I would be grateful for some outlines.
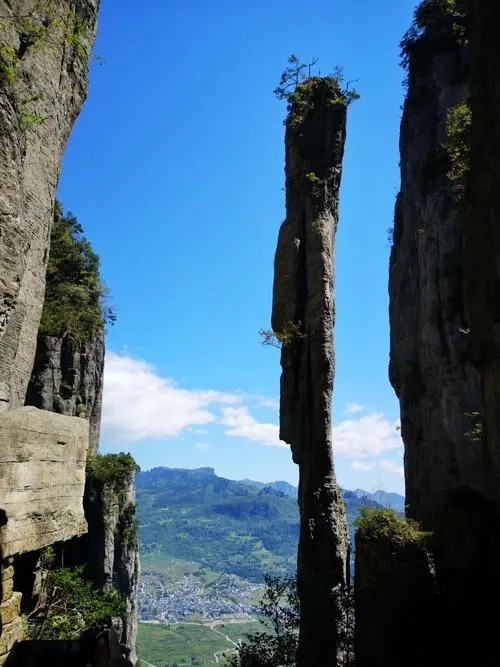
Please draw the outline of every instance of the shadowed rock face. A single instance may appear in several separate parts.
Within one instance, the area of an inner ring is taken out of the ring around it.
[[[26,404],[65,415],[82,417],[89,420],[89,430],[91,451],[97,451],[99,438],[101,413],[105,346],[104,341],[104,333],[102,330],[87,340],[81,342],[69,336],[60,337],[39,335],[37,345],[34,366],[26,397]]]
[[[465,219],[464,240],[464,250],[466,265],[465,295],[469,313],[470,338],[472,357],[482,376],[485,460],[488,471],[489,489],[496,503],[500,502],[500,273],[500,121],[497,110],[500,99],[500,59],[495,42],[495,33],[500,20],[500,5],[492,0],[470,1],[471,98],[472,120],[470,169],[470,179],[467,194],[468,214]]]
[[[431,544],[435,561],[438,595],[436,603],[441,624],[438,633],[440,654],[433,653],[437,664],[470,664],[493,665],[497,657],[491,618],[485,611],[498,596],[497,592],[487,601],[498,582],[499,513],[490,496],[492,463],[484,455],[481,437],[470,437],[475,423],[466,415],[476,413],[481,423],[484,410],[479,369],[471,342],[473,303],[480,295],[464,300],[464,268],[469,250],[463,244],[465,210],[449,177],[450,163],[442,146],[447,139],[446,120],[449,110],[462,102],[467,102],[470,94],[469,47],[460,45],[453,35],[451,22],[438,38],[428,29],[409,58],[409,86],[402,119],[400,142],[401,164],[401,189],[397,199],[389,284],[391,339],[390,380],[400,400],[402,437],[404,441],[407,514],[433,533]],[[482,241],[484,252],[490,252],[493,241],[487,235]],[[498,415],[498,400],[493,411]]]
[[[436,613],[436,595],[435,574],[432,558],[421,541],[396,535],[371,536],[361,529],[356,534],[355,604],[356,610],[356,666],[364,667],[419,667],[433,663],[431,657],[436,649],[435,631],[439,632],[439,619]]]
[[[80,49],[41,44],[34,49],[22,47],[17,18],[32,16],[37,3],[33,0],[0,1],[0,14],[6,27],[2,32],[2,45],[12,47],[20,57],[13,84],[8,84],[2,71],[0,86],[0,181],[1,185],[0,208],[0,411],[23,406],[34,357],[37,334],[44,298],[45,272],[53,213],[55,192],[59,176],[61,156],[71,129],[86,96],[89,53],[94,40],[99,0],[57,0],[51,4],[56,14],[64,19],[73,9],[80,25]],[[20,111],[24,100],[37,95],[36,107],[30,109],[42,117],[45,122],[27,127]]]
[[[113,585],[118,589],[124,598],[126,607],[124,617],[118,620],[120,641],[126,648],[127,657],[135,664],[137,659],[136,651],[137,629],[137,594],[140,568],[135,508],[135,471],[131,469],[112,479],[103,479],[93,474],[87,474],[84,502],[85,514],[88,525],[87,534],[63,546],[65,562],[74,565],[86,565],[86,571],[96,586],[100,588]]]
[[[468,356],[467,317],[462,298],[463,261],[461,212],[448,174],[449,166],[442,145],[446,138],[445,122],[449,110],[468,96],[467,50],[452,48],[436,53],[430,43],[427,54],[410,59],[408,95],[405,102],[400,135],[401,170],[401,189],[397,199],[389,284],[391,339],[389,378],[401,402],[401,431],[405,447],[406,499],[409,514],[432,529],[438,525],[447,493],[461,487],[482,490],[481,450],[466,434],[474,427],[466,413],[481,412],[480,378]]]
[[[298,588],[301,610],[298,666],[343,665],[344,656],[341,638],[343,619],[341,597],[346,583],[347,533],[343,501],[336,481],[332,457],[331,407],[334,372],[333,328],[334,324],[334,240],[338,216],[338,199],[345,138],[346,106],[328,104],[338,91],[331,79],[317,78],[302,84],[303,106],[293,105],[287,120],[285,141],[286,153],[286,219],[280,229],[275,258],[272,319],[272,330],[285,336],[281,353],[280,438],[291,445],[293,459],[299,466],[299,502],[301,521],[298,557]]]

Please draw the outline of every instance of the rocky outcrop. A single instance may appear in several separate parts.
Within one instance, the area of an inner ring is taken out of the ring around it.
[[[298,666],[343,665],[344,656],[341,638],[344,619],[342,599],[346,583],[347,531],[343,500],[335,477],[332,453],[331,405],[334,373],[333,329],[334,323],[334,240],[338,216],[338,198],[345,138],[346,112],[336,80],[332,77],[311,77],[297,87],[286,123],[286,219],[280,229],[274,267],[272,328],[281,344],[280,438],[291,445],[293,459],[299,466],[299,483],[300,531],[297,572],[301,613]]]
[[[482,437],[484,406],[480,375],[471,344],[471,299],[464,301],[464,207],[457,177],[457,146],[449,145],[467,125],[461,122],[454,126],[457,108],[468,103],[470,90],[469,49],[465,33],[466,24],[458,3],[422,3],[418,9],[416,25],[405,42],[409,65],[407,98],[404,105],[400,141],[401,165],[401,189],[397,199],[389,281],[391,340],[390,380],[400,400],[402,437],[404,442],[407,514],[433,534],[431,544],[435,563],[438,594],[436,604],[441,624],[439,630],[440,649],[432,654],[437,663],[494,665],[497,650],[488,614],[483,612],[498,598],[497,577],[499,508],[489,498],[491,463],[485,458]],[[422,634],[417,624],[414,632]]]
[[[98,588],[104,588],[113,584],[125,598],[126,612],[117,625],[121,642],[126,648],[127,657],[135,664],[136,660],[137,614],[137,595],[139,567],[138,540],[135,509],[135,476],[137,468],[133,459],[129,454],[109,455],[92,457],[89,466],[84,500],[85,514],[88,524],[88,531],[86,535],[64,547],[64,561],[74,565],[85,564],[87,573]]]
[[[0,556],[0,665],[4,664],[13,645],[24,637],[24,626],[20,616],[23,594],[18,586],[20,573],[15,560],[25,559],[34,565],[38,560],[40,549],[84,534],[87,528],[82,501],[85,485],[85,474],[89,437],[87,420],[42,411],[29,406],[0,414]],[[32,572],[27,578],[31,581]]]
[[[433,663],[430,656],[435,653],[439,631],[436,601],[437,590],[433,560],[426,545],[426,536],[410,523],[401,519],[391,510],[367,510],[356,533],[355,600],[356,618],[355,651],[357,667],[416,667]]]
[[[58,337],[39,334],[33,370],[26,397],[26,404],[65,415],[78,416],[89,420],[90,447],[92,452],[97,451],[99,438],[102,401],[104,361],[104,334],[102,330],[85,341],[81,341],[70,335]]]
[[[481,410],[480,378],[468,355],[467,316],[462,299],[463,260],[462,255],[462,226],[453,183],[448,176],[449,162],[442,146],[446,139],[446,120],[450,109],[467,98],[469,86],[467,49],[452,42],[445,48],[430,35],[420,37],[419,48],[410,53],[407,96],[404,107],[400,137],[401,167],[401,189],[397,199],[389,281],[391,338],[389,378],[401,402],[401,432],[405,446],[406,502],[409,514],[433,530],[440,524],[444,504],[449,494],[460,488],[482,489],[481,449],[468,436],[474,425],[468,415]]]
[[[85,420],[63,416],[29,407],[6,412],[0,417],[0,506],[5,514],[5,524],[0,530],[0,544],[3,557],[41,549],[46,546],[83,534],[87,527],[84,515],[82,501],[85,484],[85,469],[88,446],[88,424]]]
[[[94,38],[99,0],[59,0],[49,3],[41,3],[33,0],[0,1],[0,13],[4,27],[1,33],[3,51],[0,66],[0,256],[0,410],[22,407],[34,359],[38,327],[42,310],[50,229],[52,223],[55,192],[59,176],[61,156],[71,129],[86,95],[89,54]],[[26,23],[26,17],[32,17],[35,26],[44,23],[49,26],[46,39],[40,38]],[[77,47],[68,39],[67,35],[77,35]],[[59,26],[61,22],[66,28],[66,38]]]

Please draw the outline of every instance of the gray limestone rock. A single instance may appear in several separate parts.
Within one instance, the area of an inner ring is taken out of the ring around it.
[[[43,304],[46,266],[53,213],[55,192],[59,176],[61,157],[72,126],[86,97],[88,65],[91,47],[94,41],[99,0],[56,0],[50,4],[55,15],[74,26],[76,20],[80,31],[80,48],[41,42],[34,48],[27,47],[20,24],[21,17],[34,16],[41,3],[34,0],[0,0],[0,15],[5,26],[1,35],[2,45],[14,49],[18,60],[13,83],[8,84],[4,69],[0,68],[0,348],[0,410],[22,407],[34,359],[37,333]],[[39,115],[44,122],[27,125],[26,112]]]
[[[30,407],[23,407],[0,415],[0,507],[6,514],[7,523],[0,530],[0,544],[3,558],[15,554],[38,550],[44,547],[85,533],[87,528],[82,501],[85,484],[85,469],[88,446],[88,422],[82,419],[60,415]]]
[[[298,667],[343,664],[344,656],[341,638],[344,621],[342,597],[345,590],[348,540],[344,507],[333,466],[331,408],[334,373],[333,329],[335,318],[333,286],[334,274],[334,240],[338,216],[338,200],[345,138],[346,106],[330,103],[337,91],[331,79],[323,78],[304,90],[305,111],[296,103],[288,115],[285,140],[286,154],[286,219],[280,229],[274,265],[272,328],[281,339],[280,438],[291,445],[293,459],[299,466],[299,502],[301,522],[297,572],[301,612]]]
[[[26,404],[63,414],[85,418],[90,421],[90,439],[91,451],[97,451],[99,437],[101,413],[105,347],[103,330],[86,341],[79,341],[67,335],[63,337],[39,335],[33,370],[26,397]]]

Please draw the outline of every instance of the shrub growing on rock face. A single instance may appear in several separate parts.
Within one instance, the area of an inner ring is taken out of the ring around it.
[[[77,339],[84,339],[94,334],[107,323],[114,323],[116,316],[112,308],[103,304],[108,292],[100,278],[99,259],[84,235],[83,230],[76,217],[70,213],[64,214],[61,205],[56,201],[51,238],[49,259],[47,264],[45,301],[39,330],[42,335],[63,335],[68,334]]]
[[[432,37],[433,44],[438,44],[440,48],[445,48],[452,43],[459,45],[465,44],[467,40],[466,27],[467,16],[466,7],[466,0],[424,0],[415,8],[413,23],[403,38],[400,44],[401,50],[402,66],[408,67],[410,55],[416,53],[423,37]]]
[[[366,507],[361,509],[359,517],[355,520],[355,524],[358,535],[363,538],[374,539],[385,538],[405,543],[412,542],[420,542],[431,534],[421,530],[417,522],[410,519],[401,518],[396,511],[386,508],[372,508]]]
[[[84,567],[49,569],[44,574],[43,585],[35,609],[27,616],[27,633],[29,639],[44,640],[77,640],[86,632],[97,634],[110,626],[111,619],[124,614],[125,608],[123,599],[115,588],[110,588],[100,591],[94,588],[93,584],[84,578]],[[51,568],[52,564],[49,560],[44,566]]]

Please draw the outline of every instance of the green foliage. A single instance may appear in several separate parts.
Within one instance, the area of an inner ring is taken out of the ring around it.
[[[90,244],[83,234],[83,230],[76,217],[69,213],[64,216],[60,204],[56,201],[51,237],[50,251],[46,277],[46,294],[39,331],[43,335],[70,335],[76,339],[83,340],[96,333],[107,323],[112,325],[116,319],[114,309],[103,305],[109,290],[101,283],[99,272],[99,258],[93,251]]]
[[[283,578],[267,576],[265,578],[265,590],[261,604],[262,617],[261,622],[265,628],[263,632],[246,633],[235,654],[227,657],[227,666],[232,667],[294,667],[296,663],[296,656],[298,644],[298,631],[300,614],[296,583],[296,579],[292,577]]]
[[[465,190],[466,182],[470,166],[470,145],[472,122],[472,113],[468,102],[463,101],[448,110],[445,125],[447,138],[443,145],[443,147],[449,159],[450,168],[447,175],[454,184],[457,198],[462,199]]]
[[[483,425],[480,412],[474,411],[476,412],[465,413],[465,417],[466,416],[470,418],[473,424],[471,430],[465,433],[465,436],[469,438],[472,442],[481,443],[483,440]]]
[[[359,98],[359,93],[350,87],[351,82],[345,82],[341,67],[336,67],[332,74],[326,76],[312,75],[312,69],[318,60],[314,59],[310,64],[302,64],[293,53],[288,59],[289,66],[282,72],[279,84],[273,92],[277,98],[287,102],[288,117],[284,122],[290,126],[298,126],[310,112],[321,105],[340,107],[347,106]]]
[[[312,184],[318,184],[320,183],[320,179],[318,178],[314,172],[307,172],[305,178],[306,176],[307,181]]]
[[[38,0],[28,15],[22,16],[16,15],[0,16],[0,84],[11,90],[16,89],[16,95],[13,99],[17,104],[21,130],[27,130],[45,122],[45,118],[33,105],[41,99],[41,95],[34,95],[20,86],[20,71],[24,57],[28,52],[33,53],[43,48],[70,49],[75,55],[87,57],[83,38],[87,29],[84,21],[73,8],[64,8],[53,0]],[[12,37],[17,32],[17,43],[15,47],[11,45]]]
[[[116,491],[121,491],[129,484],[130,480],[140,469],[131,454],[122,452],[118,454],[107,454],[103,455],[99,454],[89,455],[87,462],[87,475],[100,485],[112,485]]]
[[[110,625],[111,618],[122,615],[125,611],[124,601],[113,587],[100,592],[94,588],[91,582],[85,580],[82,567],[70,569],[66,568],[50,570],[46,573],[42,588],[35,609],[27,617],[28,638],[39,640],[77,640],[86,632],[98,633]],[[54,558],[50,558],[43,564],[50,565]]]
[[[467,40],[466,31],[466,0],[423,0],[415,10],[412,24],[400,43],[402,63],[404,67],[408,67],[410,55],[416,53],[424,38],[431,38],[434,43],[438,43],[444,47],[454,44],[458,46],[465,44]]]
[[[215,572],[237,575],[249,581],[262,583],[265,572],[275,576],[289,576],[295,571],[299,529],[299,513],[296,499],[269,487],[260,488],[216,476],[211,468],[191,471],[162,468],[155,469],[138,474],[136,482],[140,546],[144,558],[176,558],[199,564]],[[363,505],[380,506],[376,503],[365,498],[361,499],[351,492],[343,491],[350,537],[354,536],[354,519]]]
[[[266,330],[262,329],[258,332],[261,338],[262,344],[269,346],[280,348],[284,347],[293,343],[306,336],[302,333],[302,326],[301,322],[288,322],[281,331]]]
[[[147,662],[158,667],[187,667],[187,665],[197,665],[205,667],[212,667],[216,664],[213,654],[217,654],[221,667],[223,663],[222,654],[231,649],[233,643],[226,641],[225,636],[229,637],[233,642],[237,642],[245,632],[255,626],[258,621],[246,622],[239,622],[210,624],[175,623],[157,624],[139,623],[138,632],[138,644],[142,661],[138,662],[141,667],[147,667]]]
[[[266,572],[276,575],[285,575],[294,572],[299,526],[296,500],[268,488],[260,490],[245,484],[217,477],[211,469],[190,471],[157,468],[137,475],[136,484],[140,545],[142,554],[162,553],[165,557],[181,558],[218,572],[237,575],[249,581],[261,583]]]
[[[354,521],[358,536],[369,539],[377,539],[386,538],[396,543],[420,542],[431,534],[421,530],[417,522],[410,519],[401,518],[394,510],[386,508],[375,508],[365,507],[361,508],[359,517]]]

